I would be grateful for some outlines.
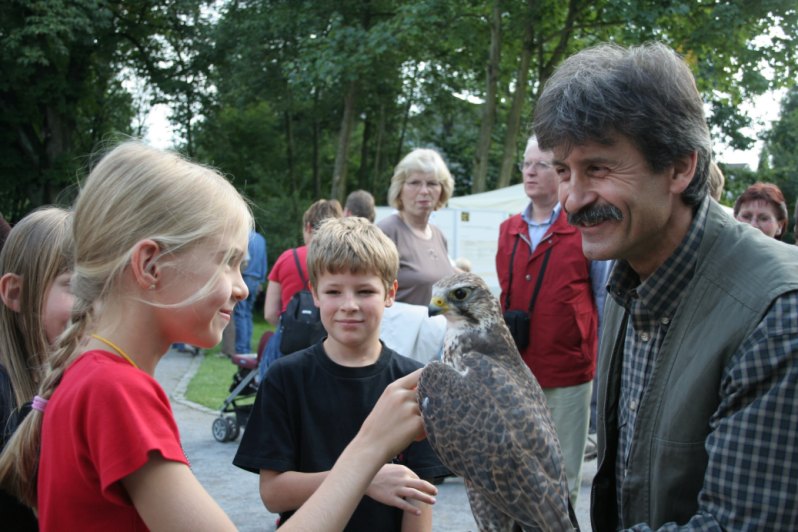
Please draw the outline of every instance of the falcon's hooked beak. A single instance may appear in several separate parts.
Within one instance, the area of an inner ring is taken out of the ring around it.
[[[433,297],[428,307],[428,312],[429,316],[434,316],[445,313],[449,308],[446,302],[443,298],[435,296],[437,297]]]

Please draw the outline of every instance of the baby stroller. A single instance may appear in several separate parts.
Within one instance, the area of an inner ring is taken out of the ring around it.
[[[219,417],[214,420],[212,426],[213,437],[219,442],[234,441],[238,437],[241,427],[246,425],[252,407],[252,403],[240,404],[241,400],[257,393],[258,385],[255,380],[258,373],[258,366],[265,347],[273,333],[272,331],[267,331],[261,336],[256,354],[241,354],[232,356],[231,361],[239,368],[233,377],[233,381],[230,387],[230,394],[225,400],[219,412]],[[234,415],[226,416],[229,412]]]

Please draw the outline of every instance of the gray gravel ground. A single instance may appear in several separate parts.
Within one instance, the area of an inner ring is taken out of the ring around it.
[[[156,377],[169,395],[181,435],[183,446],[194,473],[206,489],[243,532],[275,530],[276,515],[268,512],[259,500],[257,475],[246,472],[232,465],[232,460],[237,448],[237,442],[219,443],[212,437],[211,426],[218,413],[184,399],[185,388],[197,369],[201,358],[183,352],[171,351],[162,359],[156,370]],[[433,513],[433,531],[438,532],[461,532],[477,530],[467,500],[462,479],[450,478],[438,486],[439,491]],[[585,464],[577,514],[582,531],[590,530],[588,509],[590,484],[597,468],[594,460]],[[231,363],[230,379],[236,370]]]

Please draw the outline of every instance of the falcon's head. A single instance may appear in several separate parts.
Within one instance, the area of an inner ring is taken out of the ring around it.
[[[483,279],[473,273],[458,273],[442,279],[433,286],[433,296],[429,306],[430,314],[443,314],[447,320],[447,330],[444,344],[443,363],[463,372],[467,363],[463,358],[466,353],[471,355],[480,354],[488,355],[492,360],[502,360],[508,364],[525,366],[518,352],[504,320],[498,300],[492,294]]]
[[[487,285],[480,276],[470,273],[458,273],[439,280],[433,287],[433,293],[429,308],[430,315],[444,314],[451,328],[485,328],[498,322],[503,322],[500,306],[498,301],[491,293]]]

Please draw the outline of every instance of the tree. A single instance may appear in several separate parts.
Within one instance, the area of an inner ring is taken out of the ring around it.
[[[486,77],[486,87],[481,120],[473,174],[472,193],[484,192],[487,172],[492,133],[497,111],[497,88],[499,75],[502,33],[501,28],[501,4],[499,0],[494,0],[491,8],[489,21],[490,35],[490,43],[488,60],[485,65]]]
[[[133,3],[120,3],[103,0],[18,1],[0,3],[0,66],[4,75],[0,81],[0,166],[6,186],[5,194],[0,197],[0,210],[13,221],[40,204],[57,202],[62,191],[71,189],[74,181],[88,163],[87,155],[95,152],[110,140],[133,133],[131,123],[136,112],[131,95],[125,87],[125,78],[136,71],[151,74],[161,71],[159,65],[169,59],[160,30],[167,26],[178,28],[188,23],[184,15],[198,9],[199,0],[144,1]]]
[[[106,0],[14,0],[0,4],[0,62],[5,76],[0,81],[0,165],[8,193],[0,196],[0,209],[13,218],[64,193],[95,150],[114,135],[136,133],[133,123],[144,105],[166,101],[173,109],[172,119],[182,138],[179,148],[195,158],[217,166],[254,202],[257,221],[270,235],[271,250],[299,243],[301,211],[312,201],[322,196],[343,198],[349,188],[361,187],[384,199],[393,166],[412,148],[426,146],[439,150],[454,174],[456,195],[510,184],[526,138],[534,104],[546,80],[565,57],[586,46],[609,40],[628,45],[658,39],[676,48],[690,63],[710,113],[713,136],[742,148],[749,142],[740,131],[747,121],[738,104],[767,89],[794,82],[795,40],[798,35],[798,14],[793,0],[699,0],[567,0],[312,0],[143,0],[139,2],[110,2]],[[148,88],[148,94],[131,94],[128,78],[134,77]]]
[[[780,117],[764,135],[764,147],[760,165],[760,180],[774,182],[783,191],[787,204],[789,213],[794,213],[794,207],[798,198],[798,87],[794,86],[786,93],[781,102]],[[785,235],[784,241],[793,242],[794,235]],[[794,224],[788,224],[788,228],[791,232]]]

